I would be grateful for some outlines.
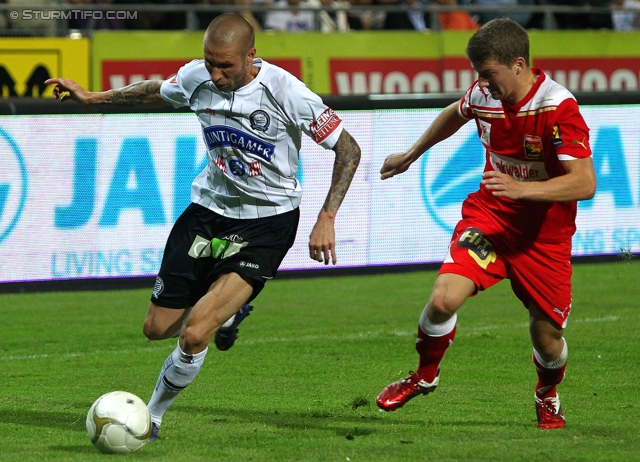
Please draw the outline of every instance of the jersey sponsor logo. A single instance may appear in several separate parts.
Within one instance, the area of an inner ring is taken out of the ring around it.
[[[232,235],[220,239],[215,237],[211,242],[211,250],[213,258],[223,259],[231,256],[237,253],[249,244],[249,241],[245,241],[240,236]]]
[[[247,165],[243,161],[236,157],[231,156],[224,158],[216,155],[215,163],[222,173],[229,173],[240,178],[245,179],[249,177],[253,177],[262,176],[263,173],[261,167],[260,162],[254,161]]]
[[[26,164],[24,159],[18,146],[9,134],[0,128],[0,168],[0,243],[10,235],[20,218],[23,212],[27,198],[27,186],[28,182]]]
[[[528,162],[522,161],[508,157],[499,155],[491,151],[490,156],[490,160],[491,164],[494,169],[510,176],[518,181],[538,181],[548,179],[548,175],[543,162]]]
[[[541,160],[543,157],[543,147],[541,138],[537,136],[525,135],[524,142],[525,155],[527,159],[537,160]]]
[[[563,143],[562,136],[559,124],[556,123],[553,127],[552,138],[552,144],[554,147],[558,147],[562,146]]]
[[[255,130],[262,131],[262,132],[266,131],[269,126],[270,122],[270,117],[265,111],[261,110],[256,110],[251,114],[249,118],[251,127]]]
[[[341,120],[335,112],[331,108],[327,108],[318,118],[316,121],[310,124],[310,130],[315,142],[319,144],[332,134],[335,129],[339,126]]]
[[[213,109],[209,108],[206,108],[204,112],[206,113],[204,114],[211,116],[215,116],[216,114],[216,113]]]
[[[211,241],[201,236],[197,235],[196,236],[188,253],[189,256],[196,259],[202,257],[206,257],[211,256],[211,248],[209,245]]]
[[[239,178],[245,179],[249,177],[248,167],[243,161],[236,157],[227,157],[226,161],[228,166],[227,170],[230,174]]]
[[[467,248],[469,254],[483,269],[487,268],[489,264],[495,262],[497,258],[496,254],[493,250],[493,245],[486,237],[484,233],[479,228],[467,228],[462,234],[459,239],[458,244],[460,247]]]
[[[216,125],[207,127],[203,130],[205,142],[209,150],[213,150],[219,147],[228,147],[237,149],[248,154],[252,154],[270,162],[274,152],[275,146],[240,130],[230,127]]]
[[[249,176],[252,177],[261,176],[262,172],[260,164],[258,161],[254,161],[249,164]]]

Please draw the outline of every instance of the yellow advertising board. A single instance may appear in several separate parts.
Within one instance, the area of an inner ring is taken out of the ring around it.
[[[394,58],[398,57],[439,59],[440,54],[441,38],[440,34],[411,34],[390,31],[377,33],[337,34],[308,33],[300,34],[276,33],[257,33],[256,46],[259,56],[286,69],[305,82],[311,89],[320,94],[331,94],[330,61],[332,57],[347,59]],[[100,90],[114,88],[113,84],[124,85],[153,76],[167,78],[176,72],[182,64],[202,57],[203,32],[132,32],[97,31],[94,36],[93,49],[93,89]],[[412,44],[405,50],[397,45],[406,43],[409,36]]]
[[[440,33],[425,33],[386,31],[358,32],[332,34],[263,32],[256,35],[256,46],[259,56],[288,70],[302,80],[317,94],[352,95],[375,93],[461,92],[466,90],[475,77],[464,51],[472,31],[447,31]],[[532,65],[541,68],[573,91],[640,90],[640,33],[621,33],[611,31],[530,31]],[[169,78],[183,64],[202,55],[203,32],[141,32],[97,31],[93,40],[93,90],[101,90],[120,87],[146,78]]]
[[[51,97],[53,87],[44,85],[45,80],[52,77],[60,77],[71,78],[87,88],[89,84],[89,59],[90,42],[87,38],[75,40],[65,38],[0,38],[0,97]]]

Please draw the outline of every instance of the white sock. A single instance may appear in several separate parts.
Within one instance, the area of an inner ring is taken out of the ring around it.
[[[226,329],[230,327],[233,323],[236,315],[235,314],[230,317],[220,328],[221,329]]]
[[[419,319],[419,325],[422,331],[426,334],[432,337],[441,337],[448,334],[453,331],[457,321],[457,312],[447,321],[443,323],[439,324],[435,324],[430,321],[426,313],[427,311],[426,306]]]
[[[208,348],[201,352],[194,355],[187,354],[183,352],[178,344],[176,348],[167,359],[162,368],[153,393],[151,398],[147,406],[150,412],[153,421],[156,425],[161,426],[163,415],[176,399],[181,391],[189,385],[195,378],[202,367]]]
[[[566,340],[563,337],[562,339],[564,343],[563,349],[559,357],[552,361],[545,361],[535,348],[533,350],[533,354],[540,365],[546,369],[553,369],[551,370],[559,369],[564,366],[567,362],[568,356],[568,349]]]

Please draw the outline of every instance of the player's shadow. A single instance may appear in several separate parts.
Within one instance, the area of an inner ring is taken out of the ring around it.
[[[26,410],[0,409],[0,422],[30,427],[52,428],[56,429],[65,430],[81,433],[85,433],[85,412],[73,411],[64,412],[58,411]],[[83,445],[51,446],[48,449],[52,451],[64,452],[78,454],[93,454],[97,450],[90,444],[81,444]]]
[[[278,428],[297,430],[313,429],[332,433],[349,438],[357,436],[364,436],[380,432],[384,433],[387,425],[428,428],[432,426],[443,427],[473,427],[484,428],[492,426],[503,428],[507,426],[528,428],[536,425],[528,421],[489,421],[478,419],[458,420],[449,420],[443,419],[433,423],[421,418],[404,417],[400,420],[396,419],[387,419],[383,414],[371,415],[362,414],[354,411],[352,415],[336,414],[319,411],[296,412],[292,411],[264,411],[229,409],[195,406],[176,406],[175,410],[189,415],[200,414],[208,416],[212,423],[220,423],[238,421],[249,423],[259,423]]]
[[[380,417],[361,415],[346,416],[317,411],[302,412],[286,411],[265,411],[229,409],[195,406],[176,406],[176,411],[184,412],[189,415],[200,413],[207,416],[212,424],[229,422],[260,423],[264,425],[287,430],[314,430],[325,431],[349,439],[370,435],[377,431],[373,427],[380,423]],[[416,425],[420,423],[414,420],[405,422],[409,425]]]
[[[83,429],[85,416],[82,412],[76,411],[63,412],[59,411],[27,410],[0,409],[0,422],[8,423],[26,426],[30,426],[68,430],[76,430]]]

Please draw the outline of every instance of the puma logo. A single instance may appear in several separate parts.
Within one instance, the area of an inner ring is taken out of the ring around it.
[[[565,310],[561,310],[558,308],[554,308],[553,311],[554,312],[558,313],[563,319],[565,319],[566,311],[569,309],[567,308],[563,309]]]
[[[582,146],[585,149],[587,149],[586,144],[586,138],[582,138],[584,139],[581,141],[576,140],[572,140],[571,143],[574,144]]]

